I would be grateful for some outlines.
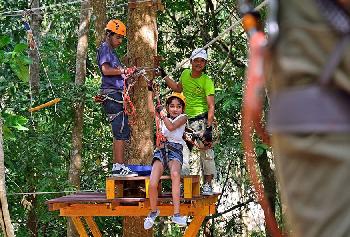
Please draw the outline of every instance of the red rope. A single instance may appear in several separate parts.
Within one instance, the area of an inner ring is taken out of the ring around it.
[[[258,177],[253,138],[254,130],[260,135],[264,142],[269,140],[266,132],[262,125],[261,118],[262,118],[263,102],[262,96],[264,93],[264,85],[265,83],[263,73],[264,72],[263,67],[264,50],[266,46],[266,40],[265,35],[261,32],[257,32],[251,36],[249,43],[250,47],[249,56],[249,62],[246,83],[246,90],[244,94],[242,112],[242,125],[243,129],[242,133],[243,139],[244,152],[249,175],[255,190],[257,194],[258,200],[264,212],[267,227],[270,233],[274,237],[281,237],[282,234],[278,226],[270,206],[265,195],[263,186]]]
[[[133,102],[132,102],[128,92],[129,92],[129,88],[127,85],[127,78],[125,78],[124,81],[123,98],[124,112],[129,118],[129,124],[131,125],[135,124],[135,122],[131,120],[131,116],[136,116],[136,110],[134,105]]]
[[[155,116],[156,126],[156,147],[161,147],[163,143],[167,141],[166,137],[165,137],[161,131],[160,123],[161,119],[160,118],[160,114],[156,112],[156,118]],[[161,104],[160,100],[159,95],[156,96],[157,100],[157,107],[160,106],[161,106]]]

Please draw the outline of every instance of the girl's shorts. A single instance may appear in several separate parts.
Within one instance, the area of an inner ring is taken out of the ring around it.
[[[164,145],[164,148],[158,148],[155,150],[153,159],[152,164],[153,164],[155,160],[159,160],[163,165],[163,166],[165,170],[168,166],[169,161],[175,160],[179,162],[181,165],[182,167],[183,161],[183,148],[182,144],[170,142],[166,142]]]

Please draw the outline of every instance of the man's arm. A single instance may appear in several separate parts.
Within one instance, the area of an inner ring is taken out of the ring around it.
[[[182,84],[180,82],[176,82],[168,76],[167,76],[164,78],[166,83],[169,88],[170,88],[175,92],[181,93],[183,91]]]
[[[211,126],[214,120],[215,104],[214,95],[210,95],[205,98],[207,98],[208,110],[208,119],[206,120],[208,120],[207,124],[208,122],[207,126]]]

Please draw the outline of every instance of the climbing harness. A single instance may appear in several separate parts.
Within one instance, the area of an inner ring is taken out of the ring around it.
[[[264,212],[267,227],[270,233],[274,237],[280,237],[282,234],[278,226],[270,205],[264,193],[264,189],[262,184],[259,180],[259,176],[257,172],[257,166],[254,148],[253,135],[255,130],[265,143],[268,143],[268,137],[262,124],[262,115],[264,87],[264,58],[267,44],[267,40],[264,33],[259,30],[258,19],[254,13],[249,1],[241,1],[241,12],[243,15],[243,26],[249,37],[249,52],[245,91],[243,99],[242,114],[242,133],[245,158],[249,175],[257,195],[258,200]]]
[[[25,11],[23,14],[23,19],[22,17],[24,27],[27,32],[27,36],[28,44],[31,50],[35,50],[37,51],[40,62],[41,63],[46,77],[49,83],[49,87],[53,96],[56,97],[50,80],[45,66],[41,57],[39,50],[29,23],[29,16],[31,13],[31,11]],[[31,113],[42,109],[51,106],[55,105],[55,109],[56,111],[56,106],[59,101],[60,103],[61,98],[55,98],[43,104],[37,105],[39,106],[32,107],[33,103],[33,99],[32,92],[31,84],[29,81],[30,98],[31,104],[29,109],[27,110]]]

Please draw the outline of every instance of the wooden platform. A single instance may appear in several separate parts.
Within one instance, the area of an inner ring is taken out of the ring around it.
[[[113,199],[107,198],[106,193],[93,193],[79,193],[49,200],[47,202],[50,211],[59,211],[60,216],[70,217],[73,221],[76,228],[81,237],[85,237],[89,236],[84,226],[83,219],[84,219],[88,228],[94,237],[101,237],[102,235],[94,220],[93,216],[147,216],[150,210],[149,199],[145,198],[135,198],[129,197],[115,198]],[[186,216],[193,216],[192,220],[185,232],[184,237],[195,237],[197,234],[205,217],[215,213],[215,204],[218,198],[218,193],[208,196],[197,196],[190,198],[181,198],[180,214]],[[159,199],[158,207],[160,211],[160,216],[171,216],[173,213],[173,207],[170,194],[163,194]]]
[[[124,197],[124,187],[127,181],[144,181],[145,189],[145,197],[148,198],[149,194],[148,188],[150,180],[150,176],[139,176],[135,177],[108,177],[106,180],[106,189],[107,199],[111,199]],[[198,175],[188,175],[186,176],[182,176],[181,178],[183,182],[184,192],[184,198],[190,198],[195,197],[200,195],[200,179]],[[160,196],[162,192],[162,180],[169,180],[172,178],[169,176],[161,176],[159,186],[158,188]]]

